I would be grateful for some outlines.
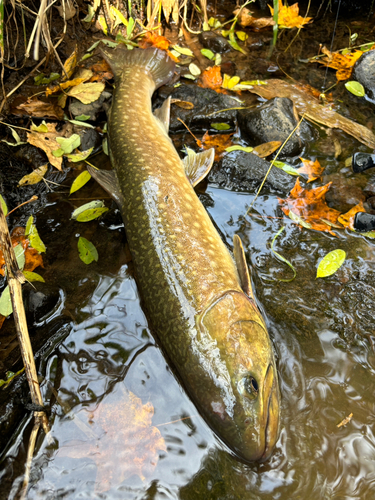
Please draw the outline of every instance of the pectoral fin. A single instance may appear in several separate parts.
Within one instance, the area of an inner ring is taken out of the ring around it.
[[[88,165],[87,169],[90,174],[108,194],[112,197],[119,207],[121,210],[124,203],[124,198],[120,188],[116,173],[112,170],[98,170]]]
[[[154,116],[159,119],[164,128],[167,135],[168,135],[169,131],[170,115],[170,109],[171,97],[168,97],[164,102],[162,106],[154,111]]]
[[[241,239],[238,235],[235,235],[233,241],[234,245],[233,252],[235,261],[240,279],[242,289],[247,295],[255,301],[255,299],[252,288],[251,283],[249,272]]]
[[[191,148],[186,148],[187,154],[183,161],[186,175],[193,187],[197,185],[200,181],[204,179],[211,169],[214,161],[215,152],[213,148],[207,150],[200,153],[195,153]]]

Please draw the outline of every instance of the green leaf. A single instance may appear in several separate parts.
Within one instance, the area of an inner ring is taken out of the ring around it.
[[[75,117],[76,120],[81,121],[86,121],[90,119],[90,115],[81,114],[81,115]]]
[[[23,275],[24,275],[27,281],[32,282],[45,282],[44,278],[40,275],[38,273],[27,271],[23,271]]]
[[[130,17],[128,21],[127,30],[127,38],[130,38],[131,35],[135,26],[135,22],[134,18]]]
[[[231,30],[229,33],[229,43],[232,47],[234,49],[244,54],[248,54],[247,53],[244,49],[239,46],[237,42],[235,37],[235,33]]]
[[[89,150],[83,151],[79,151],[78,153],[74,154],[68,154],[64,156],[70,160],[68,161],[75,162],[83,161],[86,159],[90,156],[93,150],[93,148],[92,146]]]
[[[236,34],[238,38],[242,41],[245,41],[248,37],[247,33],[242,31],[237,31]]]
[[[298,173],[298,169],[297,169],[290,165],[280,161],[273,161],[273,166],[277,167],[278,168],[291,175],[297,176],[301,175]]]
[[[356,81],[348,81],[350,82],[346,82],[345,85],[346,89],[354,95],[360,97],[364,97],[365,95],[365,91],[363,85]]]
[[[196,77],[200,75],[201,74],[201,70],[200,69],[196,64],[192,63],[189,66],[189,70],[192,75]]]
[[[215,56],[215,64],[216,66],[220,66],[222,61],[222,59],[221,54],[217,53]]]
[[[98,41],[96,41],[88,50],[87,48],[87,52],[91,52],[99,45],[100,41],[99,39]]]
[[[293,265],[285,258],[273,249],[274,245],[274,244],[277,237],[282,233],[285,228],[286,227],[282,227],[276,234],[273,239],[271,245],[271,250],[277,259],[283,262],[289,266],[292,270],[294,274],[292,278],[291,279],[287,279],[275,278],[279,281],[286,282],[290,282],[294,280],[296,276],[296,271]]]
[[[37,250],[40,253],[45,252],[46,248],[38,233],[37,229],[33,222],[33,216],[30,216],[27,222],[25,230],[25,234],[28,238],[30,243],[30,246]]]
[[[37,85],[47,85],[52,82],[60,78],[60,74],[56,73],[51,73],[49,77],[44,77],[46,76],[42,73],[34,77],[34,84]]]
[[[69,154],[81,144],[81,139],[79,135],[77,134],[72,134],[72,136],[68,138],[58,137],[55,139],[58,144],[60,144],[61,148],[59,149],[62,149],[64,154]]]
[[[30,234],[31,227],[33,223],[33,217],[31,214],[28,219],[26,224],[25,231],[25,235],[28,236],[29,232]]]
[[[113,48],[117,47],[118,43],[116,43],[106,39],[101,39],[101,42],[108,46],[108,47]]]
[[[201,52],[203,55],[204,56],[210,60],[213,60],[215,57],[215,55],[211,50],[207,49],[201,49]]]
[[[83,122],[78,120],[72,120],[68,119],[65,121],[67,121],[75,125],[82,127],[94,129],[95,127],[92,125],[88,123]]]
[[[10,315],[13,311],[10,294],[9,286],[7,285],[3,291],[3,292],[0,297],[0,314],[6,317]]]
[[[109,210],[106,206],[101,208],[97,208],[91,209],[86,210],[77,216],[76,220],[79,222],[88,222],[95,219],[100,217],[103,214]]]
[[[238,145],[233,145],[235,146],[231,146],[225,149],[225,151],[229,152],[236,151],[241,151],[248,152],[248,153],[252,152],[254,148],[250,147],[246,147]]]
[[[318,265],[316,278],[327,277],[332,275],[341,267],[344,262],[346,258],[346,252],[341,249],[337,249],[332,251],[325,255]]]
[[[88,13],[86,17],[81,20],[88,23],[90,23],[91,22],[95,14],[96,10],[89,4],[88,5]],[[90,47],[89,51],[94,49]]]
[[[86,170],[77,176],[77,177],[72,184],[70,191],[70,195],[71,194],[75,192],[84,186],[91,178],[91,177],[90,173]]]
[[[295,222],[308,229],[312,228],[311,224],[308,223],[304,221],[301,217],[290,210],[289,211],[289,218]]]
[[[228,130],[232,127],[228,124],[224,123],[211,123],[210,126],[212,128],[219,131],[224,130]]]
[[[24,270],[23,269],[25,265],[25,257],[24,250],[23,246],[19,243],[14,248],[15,256],[20,270]]]
[[[79,256],[82,261],[86,264],[89,264],[94,261],[98,261],[98,253],[96,247],[89,241],[83,237],[80,237],[78,241],[78,246]]]
[[[19,375],[24,372],[25,368],[23,367],[22,369],[15,373],[11,371],[7,371],[6,374],[7,379],[6,380],[0,379],[0,387],[4,386],[4,384],[6,389],[7,385],[11,383],[13,379]]]
[[[76,220],[79,215],[87,210],[91,209],[100,208],[104,207],[104,202],[99,200],[95,200],[81,206],[72,212],[71,219]]]
[[[84,60],[88,60],[87,59],[92,57],[94,55],[91,53],[86,53],[80,60],[80,62],[83,62]]]
[[[362,236],[368,237],[374,239],[375,237],[375,231],[368,231],[370,232],[358,233],[356,234],[360,234]]]
[[[0,195],[0,200],[1,206],[5,217],[8,213],[8,209],[5,201],[1,194]]]
[[[107,137],[104,137],[103,142],[102,140],[102,144],[103,152],[108,156],[109,156],[108,143]]]
[[[31,127],[30,125],[30,130],[33,131],[40,133],[48,133],[48,128],[46,122],[43,120],[41,124],[38,126],[36,126],[32,121]]]
[[[172,45],[173,49],[177,51],[179,53],[188,56],[192,56],[194,55],[192,51],[190,49],[183,47],[181,47],[177,45]]]
[[[180,75],[184,78],[194,80],[197,78],[191,74],[183,74],[185,75]]]

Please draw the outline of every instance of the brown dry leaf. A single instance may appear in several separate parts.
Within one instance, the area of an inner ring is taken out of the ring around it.
[[[73,74],[74,71],[77,64],[78,58],[78,46],[77,44],[73,52],[68,58],[65,62],[63,66],[65,73],[63,71],[63,76],[62,81],[68,80]],[[64,75],[66,74],[67,76]]]
[[[87,80],[84,78],[74,78],[76,79],[66,81],[66,82],[61,83],[52,87],[48,87],[46,90],[46,96],[48,96],[61,90],[78,85]]]
[[[25,262],[24,270],[32,272],[35,268],[39,267],[44,267],[43,262],[42,255],[35,249],[29,246],[29,240],[24,236],[25,228],[21,227],[16,227],[12,232],[11,238],[12,246],[15,247],[19,244],[21,244],[24,250]],[[3,254],[0,249],[0,274],[5,277],[5,262]]]
[[[307,182],[311,182],[316,179],[320,177],[324,169],[320,164],[318,160],[313,161],[311,160],[304,159],[300,157],[300,159],[303,163],[303,167],[298,168],[298,173],[302,173],[308,175],[308,179]]]
[[[198,81],[198,86],[205,88],[209,88],[214,90],[219,93],[226,93],[224,89],[221,88],[223,80],[221,73],[221,66],[212,66],[214,67],[209,67],[204,71],[201,74]]]
[[[232,144],[231,138],[233,134],[225,134],[209,135],[208,130],[201,139],[196,141],[199,147],[206,150],[213,147],[215,150],[215,161],[219,161],[221,157],[224,153],[226,148],[230,147]]]
[[[62,157],[55,157],[51,152],[60,148],[60,144],[56,142],[56,137],[60,137],[62,135],[56,131],[56,127],[57,123],[47,123],[48,133],[42,133],[34,131],[27,132],[27,138],[29,143],[43,150],[46,154],[50,163],[55,167],[61,171],[62,165]]]
[[[15,109],[23,112],[32,117],[37,118],[51,118],[61,120],[63,119],[64,113],[62,109],[59,106],[44,102],[37,99],[31,99],[24,103],[19,105]]]
[[[176,0],[161,0],[161,2],[163,9],[164,15],[167,22],[169,21],[170,14],[171,14],[175,4]]]
[[[74,97],[80,101],[84,104],[89,104],[95,101],[99,98],[105,87],[105,84],[101,82],[96,82],[94,83],[81,83],[76,86],[71,88],[67,93],[68,96]]]
[[[354,230],[354,220],[356,213],[360,212],[364,212],[366,211],[364,208],[362,200],[360,203],[350,209],[347,213],[343,214],[341,214],[338,218],[338,222],[339,222],[346,228],[350,228],[348,229]]]
[[[172,60],[178,63],[178,58],[175,57],[168,49],[171,43],[168,39],[163,36],[159,36],[154,32],[147,32],[143,38],[138,42],[139,47],[143,49],[151,47],[155,47],[160,49],[166,51]]]
[[[311,228],[320,231],[328,232],[335,236],[329,225],[322,221],[322,218],[333,224],[337,225],[337,223],[340,212],[331,208],[326,204],[325,195],[332,183],[309,190],[302,188],[298,177],[296,183],[289,196],[285,200],[278,198],[279,203],[285,215],[289,216],[289,212],[291,211],[305,222],[311,225]]]
[[[273,26],[275,23],[272,17],[268,17],[258,18],[253,17],[251,11],[245,7],[242,10],[239,17],[239,24],[244,27],[250,27],[259,30],[266,27]],[[232,14],[237,15],[240,9],[236,9]]]
[[[100,81],[103,82],[112,79],[114,75],[108,63],[103,59],[102,61],[98,63],[93,65],[90,69],[94,73],[92,77],[91,75],[90,82]]]
[[[354,50],[348,53],[343,54],[339,52],[331,53],[326,47],[322,47],[322,51],[325,55],[325,57],[320,59],[310,60],[310,62],[317,62],[324,65],[337,70],[336,75],[337,80],[340,81],[348,79],[351,75],[355,63],[363,54],[363,52],[359,50]]]
[[[185,109],[189,110],[194,108],[194,104],[191,102],[187,101],[183,101],[179,99],[171,99],[171,104],[174,104],[183,109]]]
[[[270,141],[272,142],[265,143],[257,146],[253,149],[252,153],[262,158],[265,158],[270,155],[274,152],[281,146],[282,142],[280,141]]]
[[[143,405],[141,399],[131,392],[122,391],[122,395],[117,395],[116,400],[103,400],[97,408],[89,417],[90,427],[97,436],[97,440],[84,443],[80,440],[78,446],[67,444],[59,449],[58,455],[73,458],[91,458],[97,466],[97,472],[95,486],[95,491],[101,493],[119,485],[126,479],[136,474],[143,480],[152,473],[156,466],[159,458],[157,450],[166,451],[166,444],[158,428],[151,425],[154,411],[152,404],[149,402]]]
[[[299,16],[299,11],[298,2],[290,6],[284,5],[282,4],[282,0],[279,0],[278,24],[280,28],[286,28],[290,29],[295,27],[299,28],[303,28],[304,25],[310,23],[313,18],[311,17],[305,17]],[[272,16],[274,15],[274,9],[270,6],[269,6]]]
[[[249,91],[267,99],[275,97],[287,97],[293,101],[295,107],[300,115],[305,115],[305,117],[315,123],[319,123],[331,128],[338,128],[355,138],[372,149],[375,149],[375,135],[368,128],[340,115],[329,107],[321,105],[318,100],[307,94],[296,85],[288,83],[282,80],[274,79],[267,80],[267,85],[254,85]]]

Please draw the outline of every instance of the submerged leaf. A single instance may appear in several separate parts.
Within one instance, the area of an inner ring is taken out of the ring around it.
[[[5,201],[2,195],[0,193],[0,200],[1,206],[5,217],[8,213],[8,209]]]
[[[341,267],[344,262],[346,258],[346,251],[339,249],[335,249],[337,250],[332,251],[325,255],[323,259],[320,262],[318,266],[316,278],[325,277],[332,275]]]
[[[303,163],[303,167],[299,168],[298,171],[299,174],[304,174],[308,175],[308,179],[307,182],[310,182],[317,179],[317,178],[321,177],[322,173],[323,173],[324,167],[321,166],[318,160],[313,161],[311,160],[304,159],[300,157],[300,159]]]
[[[31,173],[21,178],[19,182],[19,186],[30,185],[36,184],[38,183],[42,180],[48,169],[48,165],[46,164],[36,169]]]
[[[219,131],[224,130],[228,130],[232,127],[228,124],[224,123],[211,123],[210,126],[212,128]]]
[[[109,210],[107,207],[103,207],[99,208],[94,208],[86,210],[78,215],[75,219],[79,222],[88,222],[95,219],[100,217],[102,215]]]
[[[285,258],[277,252],[274,249],[275,240],[276,240],[278,236],[282,233],[285,228],[286,227],[282,227],[276,234],[272,240],[271,246],[271,250],[277,259],[286,264],[292,269],[293,273],[294,274],[292,278],[288,279],[275,278],[279,281],[286,282],[290,282],[294,280],[296,276],[296,271],[293,265]]]
[[[72,184],[69,195],[77,191],[83,187],[91,178],[91,177],[90,173],[86,170],[77,176],[77,177]]]
[[[104,202],[99,200],[95,200],[81,206],[72,212],[71,219],[76,220],[79,215],[87,210],[91,209],[100,208],[104,207]]]
[[[37,273],[36,273],[29,271],[23,271],[23,275],[24,275],[27,281],[32,282],[45,282],[44,278],[40,275]]]
[[[40,253],[45,252],[46,248],[43,242],[40,237],[36,227],[34,223],[33,222],[33,216],[30,216],[27,222],[25,233],[29,240],[30,244],[30,246],[37,250]]]
[[[96,247],[89,241],[85,238],[83,237],[79,237],[78,244],[79,257],[85,264],[89,264],[94,261],[98,261],[98,253]]]
[[[214,66],[206,69],[201,75],[198,82],[198,85],[203,88],[209,88],[214,90],[217,92],[222,92],[221,88],[223,80],[221,73],[221,66]]]
[[[7,285],[3,291],[0,297],[0,314],[5,317],[10,316],[8,315],[12,314],[13,310],[10,293],[9,286]]]
[[[219,160],[224,153],[227,148],[232,145],[231,138],[233,134],[225,134],[209,135],[207,131],[202,138],[202,140],[197,140],[198,146],[206,150],[213,147],[215,150],[215,161],[219,161]]]

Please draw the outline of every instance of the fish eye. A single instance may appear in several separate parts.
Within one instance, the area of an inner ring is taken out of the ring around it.
[[[256,380],[253,376],[249,375],[248,375],[244,377],[238,382],[238,389],[240,393],[244,396],[248,397],[249,399],[254,400],[257,398],[259,392],[259,388],[258,384]]]

